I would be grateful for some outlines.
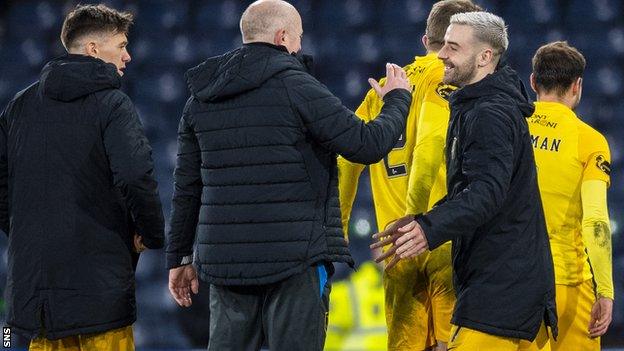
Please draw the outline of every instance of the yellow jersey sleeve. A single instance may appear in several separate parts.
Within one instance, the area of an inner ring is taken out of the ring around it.
[[[596,293],[601,297],[614,298],[614,291],[612,273],[612,246],[610,224],[607,205],[607,183],[602,180],[587,180],[582,183],[581,190],[581,195],[583,212],[582,227],[582,233],[583,241],[585,245],[596,284]]]
[[[416,143],[412,160],[407,195],[407,199],[406,214],[418,214],[427,211],[429,206],[431,191],[435,181],[438,176],[440,168],[444,161],[443,149],[444,149],[449,117],[449,112],[448,107],[444,101],[440,99],[425,98],[420,113],[417,130]]]
[[[592,180],[601,180],[605,182],[609,185],[610,183],[611,162],[610,151],[606,139],[598,132],[588,126],[583,127],[579,135],[579,157],[582,162],[584,162],[583,177],[583,181]]]
[[[348,232],[350,217],[358,186],[359,178],[365,167],[364,165],[353,163],[339,156],[337,161],[338,165],[338,176],[339,198],[341,213],[341,218],[344,236],[348,243]],[[357,109],[355,113],[359,118],[367,122],[371,120],[372,116],[376,116],[381,109],[381,105],[380,100],[372,88],[367,94],[364,100]]]

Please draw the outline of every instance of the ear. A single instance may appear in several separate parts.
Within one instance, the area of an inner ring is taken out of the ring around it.
[[[477,58],[477,63],[479,67],[483,67],[487,66],[494,61],[494,54],[492,50],[488,48],[481,51]]]
[[[283,45],[284,45],[285,41],[286,30],[285,29],[281,29],[277,31],[276,30],[274,37],[274,41],[273,43],[278,46]]]
[[[423,35],[421,39],[422,44],[424,45],[425,49],[427,49],[429,45],[429,40],[427,36],[428,35]]]
[[[536,82],[535,81],[535,77],[533,73],[531,73],[530,76],[530,85],[533,91],[537,94],[539,94],[537,90]]]
[[[99,50],[98,49],[97,43],[93,42],[94,41],[90,41],[86,43],[84,48],[86,55],[87,55],[98,58],[96,57],[98,57]]]
[[[572,94],[575,96],[579,95],[582,89],[582,78],[579,77],[576,81],[572,83]]]

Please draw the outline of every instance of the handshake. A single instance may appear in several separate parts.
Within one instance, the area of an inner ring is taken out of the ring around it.
[[[415,257],[423,253],[429,249],[427,240],[421,227],[415,219],[413,215],[407,215],[390,224],[385,230],[373,235],[373,238],[379,240],[370,246],[371,249],[381,248],[391,244],[389,249],[375,259],[377,263],[384,261],[388,258],[392,257],[385,267],[386,270],[390,269],[398,263],[400,259],[405,259]]]

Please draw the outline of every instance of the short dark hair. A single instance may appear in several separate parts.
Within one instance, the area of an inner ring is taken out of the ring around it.
[[[560,96],[566,93],[573,82],[582,77],[586,66],[586,61],[583,55],[575,48],[571,46],[565,41],[557,41],[541,46],[536,52],[532,60],[532,65],[534,78],[537,90],[547,93],[555,91]]]
[[[425,34],[427,35],[430,46],[441,48],[444,43],[444,37],[447,29],[450,23],[450,18],[454,15],[460,13],[482,11],[482,8],[469,0],[442,0],[434,4],[429,14],[427,21]]]
[[[129,29],[133,22],[133,15],[127,12],[122,12],[108,7],[102,4],[96,5],[77,5],[66,17],[62,26],[61,41],[67,50],[73,47],[77,40],[86,35],[105,32],[117,34],[118,33],[128,34]]]

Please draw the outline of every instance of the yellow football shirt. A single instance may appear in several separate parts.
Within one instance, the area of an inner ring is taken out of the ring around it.
[[[610,183],[610,154],[607,141],[601,134],[580,120],[573,111],[563,104],[552,102],[535,102],[535,112],[528,120],[538,173],[538,181],[549,235],[555,270],[556,284],[575,285],[592,278],[590,267],[582,235],[582,226],[583,214],[581,196],[581,184],[589,180],[599,180]]]
[[[406,129],[390,153],[380,162],[370,166],[369,171],[378,228],[383,229],[392,221],[407,214],[408,194],[418,183],[419,179],[413,179],[415,150],[420,145],[421,155],[430,155],[435,159],[429,160],[424,156],[423,162],[437,165],[432,172],[429,167],[421,167],[423,174],[427,174],[431,186],[438,190],[432,191],[431,197],[438,197],[430,201],[430,194],[415,193],[412,197],[411,203],[425,203],[425,207],[441,198],[446,192],[445,182],[439,183],[439,176],[445,174],[445,170],[438,165],[443,162],[442,150],[449,116],[448,104],[445,99],[454,88],[441,83],[444,69],[442,61],[438,59],[436,53],[431,53],[425,56],[416,57],[413,63],[405,67],[408,78],[413,87],[413,98],[406,125]],[[357,189],[358,179],[365,166],[352,163],[339,156],[338,162],[340,199],[343,227],[347,236],[348,226],[353,203]],[[379,113],[384,103],[372,89],[367,94],[365,99],[356,111],[356,115],[367,122],[374,119]],[[422,127],[443,136],[441,145],[437,137],[425,138],[416,137],[421,114],[425,113],[432,118]],[[426,207],[418,212],[426,211]]]

